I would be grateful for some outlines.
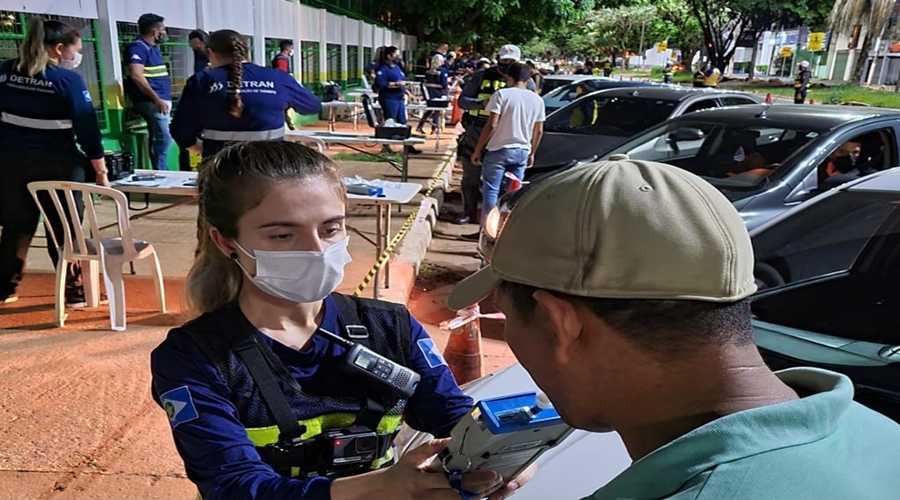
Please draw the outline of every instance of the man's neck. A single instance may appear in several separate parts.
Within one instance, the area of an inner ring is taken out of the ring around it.
[[[527,90],[527,83],[529,82],[516,82],[516,83],[512,88],[522,89],[523,90]]]
[[[151,46],[155,46],[156,44],[156,40],[154,36],[152,35],[141,35],[140,39],[141,38]]]
[[[797,399],[797,394],[779,379],[765,364],[754,345],[701,353],[689,362],[680,362],[676,367],[670,364],[660,365],[635,375],[642,377],[640,386],[622,400],[623,411],[609,422],[619,432],[631,456],[635,461],[677,438],[721,417],[747,410]]]

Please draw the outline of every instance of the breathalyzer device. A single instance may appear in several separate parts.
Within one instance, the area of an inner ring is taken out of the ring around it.
[[[545,394],[530,392],[480,401],[452,430],[450,443],[441,451],[436,459],[453,484],[453,477],[459,477],[463,474],[479,470],[491,470],[501,474],[505,484],[516,477],[542,454],[560,443],[572,433],[573,429],[562,420]]]
[[[344,364],[352,373],[360,375],[375,383],[388,388],[399,397],[407,399],[413,395],[421,377],[418,373],[383,356],[371,350],[356,342],[346,339],[319,327],[318,333],[326,337],[331,341],[348,349]]]

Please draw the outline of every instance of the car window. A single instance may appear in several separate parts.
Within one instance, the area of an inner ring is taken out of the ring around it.
[[[743,105],[756,104],[756,102],[746,97],[741,97],[734,96],[728,97],[722,99],[724,106],[736,106]]]
[[[707,109],[710,109],[718,107],[718,104],[715,99],[711,98],[709,99],[705,99],[694,103],[689,106],[683,113],[686,114],[695,112]]]
[[[556,88],[552,91],[542,96],[545,106],[555,109],[560,108],[572,102],[585,93],[595,90],[594,85],[589,85],[586,81],[573,84],[569,84]]]
[[[753,314],[759,320],[815,334],[822,334],[849,340],[891,345],[900,345],[900,320],[897,315],[897,285],[900,273],[900,193],[866,192],[850,190],[831,196],[788,218],[754,237],[754,248],[758,253],[754,272],[757,283],[764,288],[752,301]],[[863,352],[844,341],[839,344],[850,352]],[[876,348],[870,353],[875,356],[880,351]],[[795,357],[803,360],[804,356],[794,353]],[[809,348],[814,348],[814,343],[807,342]]]
[[[865,246],[876,234],[891,214],[897,212],[900,195],[850,191],[835,195],[816,203],[758,234],[753,241],[754,253],[756,257],[757,284],[764,287],[777,287],[848,270],[856,261]]]
[[[666,162],[707,178],[710,182],[722,189],[742,189],[757,185],[774,172],[791,157],[820,135],[816,130],[755,126],[707,122],[700,120],[677,120],[629,141],[609,154],[624,153],[635,159]]]
[[[662,122],[670,117],[677,103],[671,100],[654,99],[635,97],[610,97],[606,94],[602,93],[580,99],[552,114],[545,124],[545,130],[552,132],[628,137],[641,132]]]

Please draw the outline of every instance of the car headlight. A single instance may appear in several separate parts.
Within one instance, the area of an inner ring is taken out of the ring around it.
[[[496,239],[499,233],[499,228],[501,220],[500,212],[498,207],[494,207],[488,214],[484,223],[484,231],[491,239]]]

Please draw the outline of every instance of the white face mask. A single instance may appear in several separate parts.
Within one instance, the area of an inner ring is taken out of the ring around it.
[[[246,255],[256,261],[256,275],[252,277],[240,262],[236,261],[246,276],[261,290],[273,296],[297,303],[308,303],[322,300],[337,288],[343,278],[345,265],[352,260],[348,250],[349,236],[327,248],[324,252],[306,251],[268,251],[254,250],[252,254],[235,241],[235,245]]]
[[[61,59],[59,65],[59,66],[65,69],[73,70],[79,67],[82,61],[82,53],[76,52],[73,59]]]

